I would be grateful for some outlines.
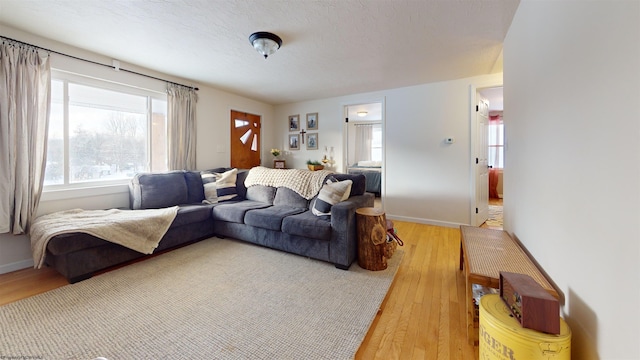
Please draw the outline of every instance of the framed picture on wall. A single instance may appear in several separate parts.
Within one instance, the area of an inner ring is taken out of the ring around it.
[[[317,150],[318,148],[318,133],[308,133],[307,135],[306,133],[307,139],[307,150]]]
[[[318,113],[308,113],[307,115],[306,113],[307,126],[307,130],[318,130]]]
[[[289,149],[292,150],[299,150],[300,148],[299,144],[300,142],[300,135],[298,134],[294,134],[296,135],[289,135]]]
[[[290,115],[289,118],[289,131],[298,131],[300,128],[299,119],[299,115]]]

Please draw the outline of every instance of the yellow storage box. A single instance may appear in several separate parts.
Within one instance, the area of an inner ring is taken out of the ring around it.
[[[498,294],[484,295],[480,300],[479,333],[479,359],[484,360],[570,360],[571,331],[565,321],[560,318],[560,335],[548,334],[522,327],[518,321],[512,317],[511,313]]]

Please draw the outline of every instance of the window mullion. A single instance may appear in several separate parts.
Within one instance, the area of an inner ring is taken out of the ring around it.
[[[152,98],[149,96],[147,96],[147,129],[146,133],[147,139],[147,147],[146,170],[148,171],[152,171],[153,143],[152,139],[153,131],[153,117]]]
[[[68,82],[65,78],[63,81],[63,160],[64,176],[63,174],[64,182],[62,182],[66,185],[70,184],[70,169],[69,146],[69,99]]]

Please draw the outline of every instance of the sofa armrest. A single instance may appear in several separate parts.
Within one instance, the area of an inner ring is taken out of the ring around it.
[[[355,224],[355,212],[358,208],[367,207],[373,207],[375,196],[371,193],[365,193],[362,195],[352,196],[346,200],[334,205],[331,209],[331,226],[337,231],[347,231],[352,224],[351,223]]]
[[[357,245],[358,241],[357,237],[356,216],[355,212],[358,208],[365,207],[374,207],[374,195],[370,193],[365,193],[362,195],[352,196],[348,199],[333,206],[331,212],[332,238],[329,251],[329,256],[330,260],[337,267],[346,270],[357,257]]]

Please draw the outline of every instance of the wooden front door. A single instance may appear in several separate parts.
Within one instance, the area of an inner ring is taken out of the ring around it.
[[[260,116],[236,111],[232,110],[230,119],[231,123],[230,141],[231,147],[231,158],[230,165],[232,168],[247,169],[260,165],[261,154],[260,149],[261,148],[260,139],[261,120]]]

